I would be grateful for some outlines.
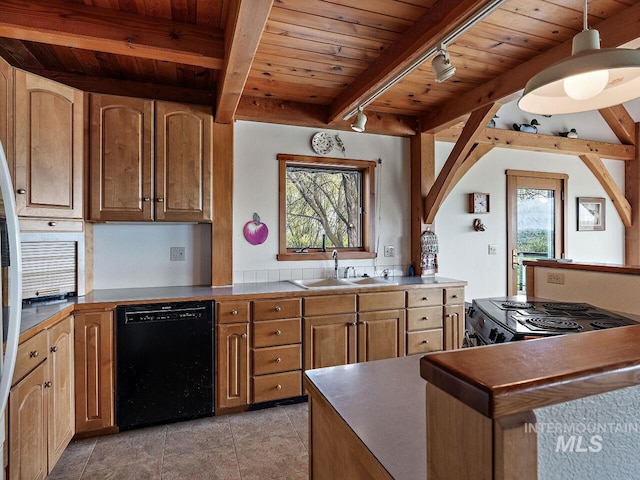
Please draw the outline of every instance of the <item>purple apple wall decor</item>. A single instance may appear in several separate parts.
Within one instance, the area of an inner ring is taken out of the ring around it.
[[[253,220],[248,222],[244,226],[243,231],[245,238],[250,244],[255,245],[263,244],[266,240],[269,232],[266,224],[261,222],[260,217],[257,213],[253,213]]]

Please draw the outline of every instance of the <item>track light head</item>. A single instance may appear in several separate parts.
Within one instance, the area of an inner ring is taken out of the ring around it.
[[[351,128],[356,132],[361,133],[365,131],[365,125],[367,121],[367,116],[364,114],[363,107],[358,107],[358,112],[355,121],[351,124]]]
[[[438,51],[436,55],[432,61],[432,67],[436,76],[435,80],[439,83],[443,82],[455,74],[456,68],[451,64],[450,57],[448,52],[443,44],[441,44]]]

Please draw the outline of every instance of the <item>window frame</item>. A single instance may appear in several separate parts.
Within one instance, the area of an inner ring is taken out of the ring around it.
[[[286,154],[277,154],[277,159],[279,163],[279,252],[276,258],[280,261],[323,260],[331,260],[332,248],[323,253],[321,248],[310,248],[304,253],[294,253],[295,249],[286,247],[286,227],[287,223],[286,200],[286,170],[288,166],[317,167],[360,171],[362,176],[362,204],[364,211],[362,215],[362,247],[342,247],[338,249],[340,258],[353,259],[371,259],[376,258],[375,246],[373,241],[375,228],[375,161],[359,160],[340,158],[322,157]]]

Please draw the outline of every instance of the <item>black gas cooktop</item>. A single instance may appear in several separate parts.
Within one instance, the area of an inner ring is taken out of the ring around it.
[[[594,306],[586,303],[560,302],[538,299],[511,297],[500,297],[498,298],[478,299],[474,300],[468,314],[470,326],[484,343],[499,343],[522,339],[598,330],[638,324],[635,320],[623,316]]]

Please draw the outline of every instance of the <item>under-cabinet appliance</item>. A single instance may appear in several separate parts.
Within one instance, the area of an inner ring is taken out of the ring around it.
[[[0,251],[2,275],[0,275],[0,289],[3,293],[3,304],[0,310],[0,326],[5,344],[4,356],[0,350],[0,458],[4,459],[5,427],[5,413],[15,367],[21,321],[22,301],[21,283],[22,277],[21,250],[19,228],[14,195],[14,191],[3,146],[0,141]],[[4,478],[4,468],[0,468],[0,479]],[[8,278],[8,285],[1,285]],[[4,295],[5,290],[9,295]]]
[[[466,314],[467,341],[470,337],[475,340],[470,346],[501,343],[550,336],[599,330],[631,325],[640,324],[634,320],[612,312],[584,303],[565,302],[521,297],[497,297],[499,298],[474,299]]]
[[[213,301],[181,302],[119,306],[116,310],[116,424],[122,430],[213,415],[214,369]]]

